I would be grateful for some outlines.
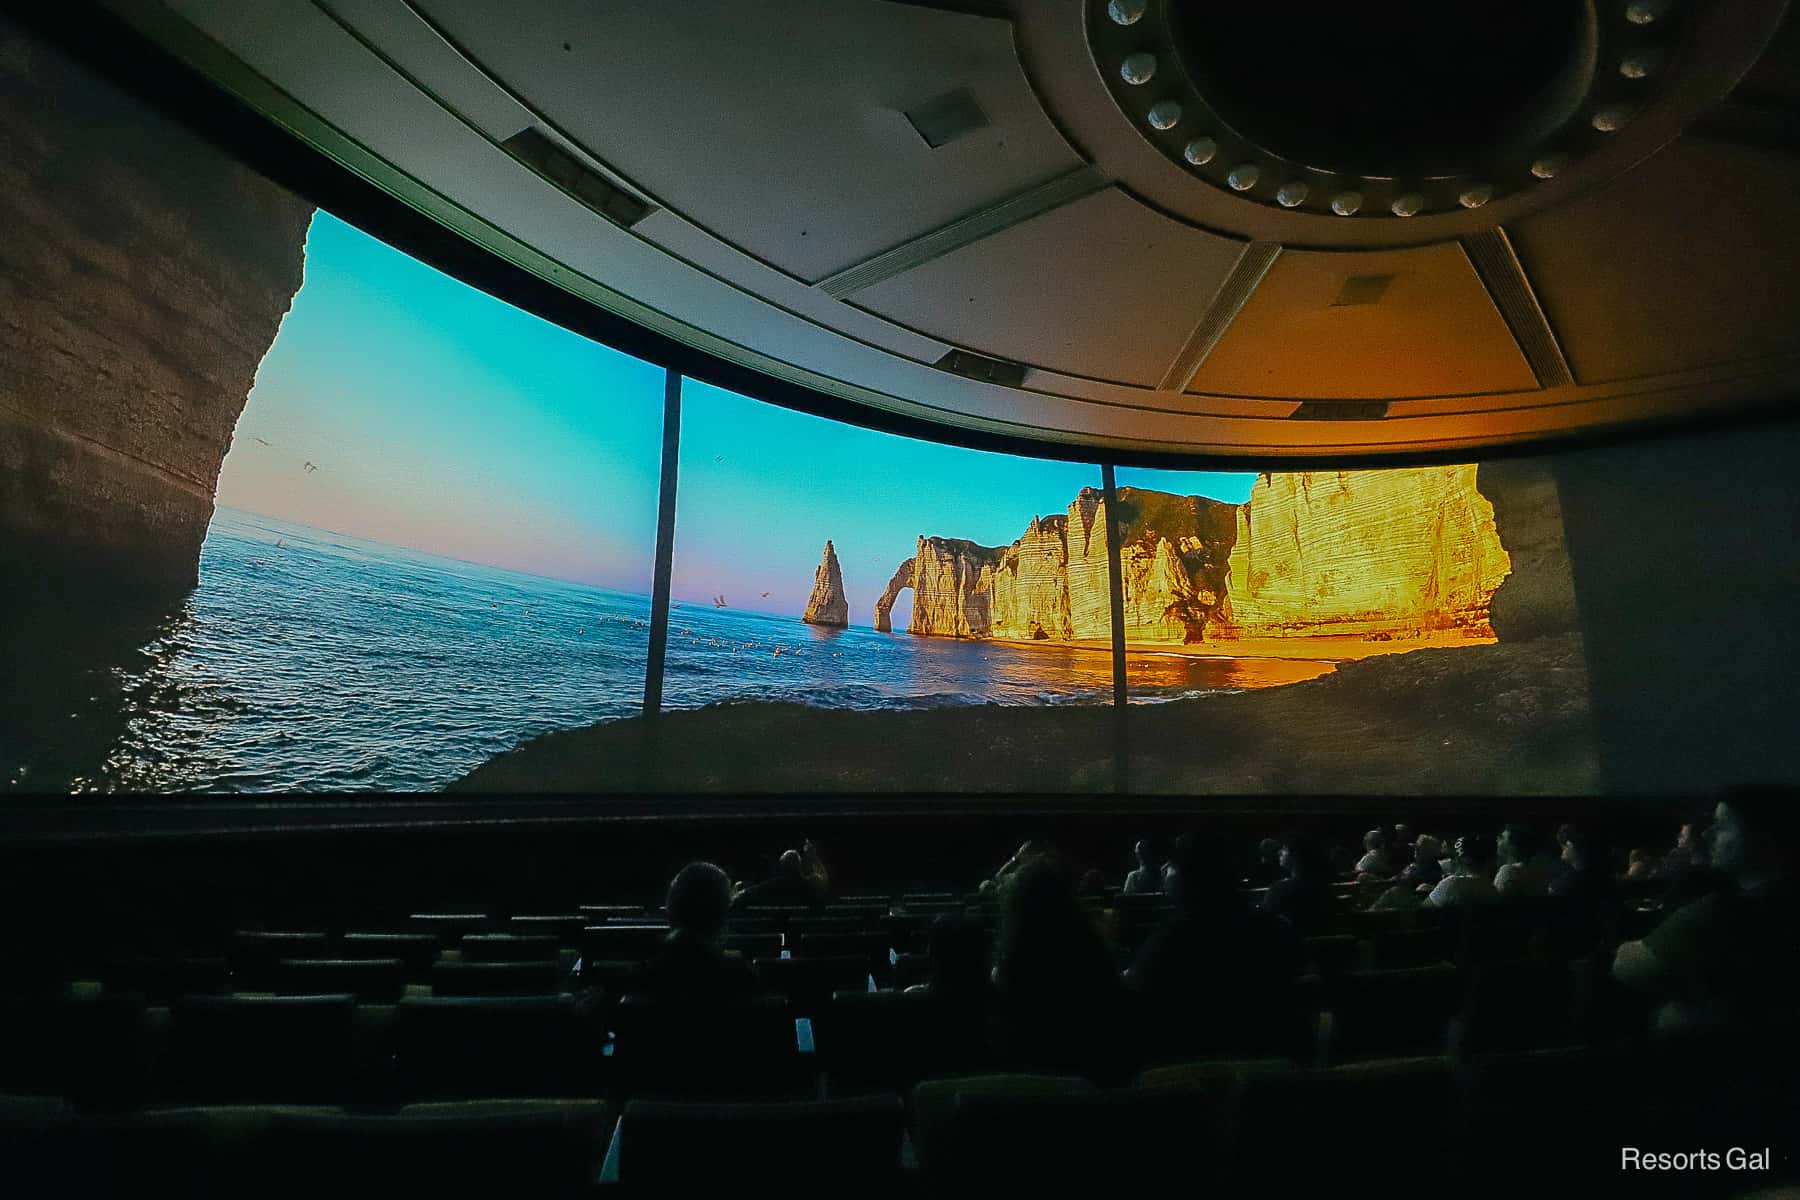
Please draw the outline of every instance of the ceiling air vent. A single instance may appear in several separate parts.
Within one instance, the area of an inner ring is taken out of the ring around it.
[[[1392,274],[1350,276],[1346,279],[1339,293],[1330,306],[1334,307],[1343,306],[1372,305],[1379,302],[1395,278]]]
[[[527,128],[502,142],[503,147],[517,159],[584,205],[621,227],[630,228],[654,210],[651,206],[619,188],[582,165],[572,156],[535,128]]]
[[[921,138],[932,148],[939,148],[991,123],[972,94],[966,89],[958,89],[932,99],[904,113],[906,118]]]
[[[979,381],[1008,386],[1018,386],[1024,381],[1025,367],[1019,364],[986,357],[960,350],[951,350],[934,364],[940,369]]]
[[[1302,420],[1377,420],[1386,416],[1390,402],[1375,400],[1333,400],[1329,401],[1304,401],[1289,415],[1289,419]]]

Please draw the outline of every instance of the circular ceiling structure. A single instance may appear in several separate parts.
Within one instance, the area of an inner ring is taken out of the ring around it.
[[[118,8],[137,29],[320,152],[482,247],[611,314],[694,351],[831,400],[964,432],[1131,456],[1328,461],[1455,453],[1746,409],[1800,391],[1800,315],[1771,303],[1800,267],[1800,45],[1782,0],[1392,1],[1379,7],[1206,4],[1193,0],[843,0],[839,3],[522,0],[501,13],[482,0],[270,0],[253,8],[171,0]]]

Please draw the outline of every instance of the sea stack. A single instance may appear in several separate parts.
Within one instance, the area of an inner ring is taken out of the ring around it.
[[[848,606],[843,587],[840,565],[832,543],[829,539],[825,544],[821,563],[815,572],[815,582],[802,618],[805,622],[816,625],[842,628],[848,626]]]

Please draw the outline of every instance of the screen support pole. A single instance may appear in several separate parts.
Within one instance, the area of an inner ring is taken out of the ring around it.
[[[665,372],[663,431],[660,484],[649,641],[642,715],[653,720],[660,711],[670,608],[673,541],[675,529],[680,430],[682,374],[670,367]]]
[[[1108,463],[1101,465],[1108,567],[1111,637],[1111,655],[1113,675],[1115,791],[1129,793],[1129,765],[1126,721],[1128,710],[1128,691],[1120,536],[1114,467]]]

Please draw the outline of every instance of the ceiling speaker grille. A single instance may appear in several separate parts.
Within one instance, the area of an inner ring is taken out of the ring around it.
[[[1019,364],[987,357],[960,350],[950,350],[935,364],[938,368],[969,378],[1005,386],[1018,386],[1024,381],[1025,367]]]
[[[1554,332],[1504,230],[1497,227],[1462,238],[1461,246],[1508,326],[1541,387],[1548,388],[1567,386],[1575,380]]]
[[[528,127],[504,141],[501,145],[517,159],[585,206],[618,225],[629,229],[654,210],[651,206],[612,184],[584,166],[536,128]]]
[[[1158,390],[1181,391],[1186,389],[1274,263],[1281,252],[1280,244],[1272,242],[1253,242],[1246,244],[1234,268],[1221,283],[1202,316],[1160,381]]]
[[[1352,276],[1346,279],[1336,298],[1331,303],[1330,307],[1369,305],[1378,304],[1396,276],[1390,274]]]
[[[935,149],[947,145],[991,123],[973,95],[966,89],[958,89],[928,101],[903,114],[927,145]]]

